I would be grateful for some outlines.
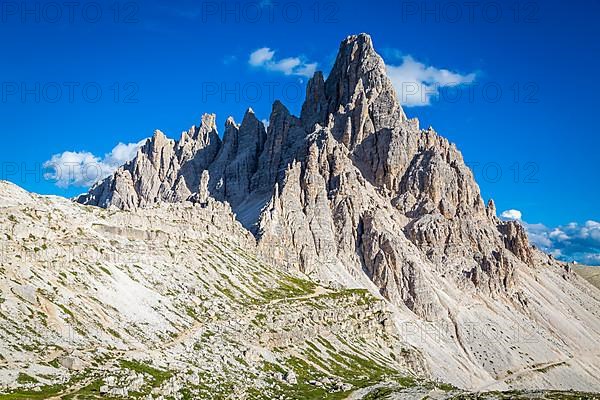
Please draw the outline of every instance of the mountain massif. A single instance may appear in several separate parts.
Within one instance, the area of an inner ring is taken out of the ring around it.
[[[2,211],[5,239],[22,251],[10,253],[12,272],[5,271],[2,295],[13,299],[0,306],[6,316],[0,336],[8,341],[6,324],[43,311],[54,317],[60,326],[76,327],[76,345],[55,344],[56,359],[102,364],[81,348],[105,348],[105,361],[119,360],[123,368],[135,362],[139,375],[116,377],[111,382],[168,376],[148,396],[181,396],[187,384],[198,397],[206,387],[226,397],[240,376],[234,398],[257,398],[258,394],[308,399],[306,393],[319,393],[317,398],[359,398],[379,393],[385,398],[448,398],[464,391],[490,392],[495,390],[600,390],[600,292],[572,271],[571,266],[556,260],[531,246],[519,222],[499,220],[493,201],[486,202],[456,146],[431,129],[420,129],[419,120],[407,117],[369,35],[350,36],[342,42],[334,65],[326,80],[318,71],[307,84],[306,98],[299,118],[275,101],[267,129],[249,108],[240,125],[229,117],[221,139],[212,114],[174,140],[157,131],[138,151],[136,157],[72,202],[36,197],[5,185]],[[55,250],[66,261],[44,268],[34,256],[24,276],[17,256],[36,249]],[[19,357],[34,362],[36,352],[11,339],[20,350]],[[126,357],[145,353],[158,367],[143,367],[139,358]],[[71,259],[59,249],[67,245],[83,253]],[[24,336],[41,343],[34,330],[23,328]],[[119,254],[128,260],[107,260],[105,254]],[[105,384],[104,391],[117,390],[125,384]],[[8,366],[18,361],[0,350]]]

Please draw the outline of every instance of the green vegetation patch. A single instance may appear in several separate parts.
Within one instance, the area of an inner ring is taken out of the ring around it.
[[[19,373],[17,380],[17,383],[24,385],[25,384],[34,383],[38,383],[39,381],[35,378],[25,373],[21,373],[23,372]]]
[[[52,385],[40,387],[38,391],[24,391],[20,390],[14,391],[4,394],[0,394],[0,400],[22,400],[20,399],[35,400],[47,399],[61,393],[65,390],[66,386],[64,385]]]
[[[160,370],[143,363],[135,361],[123,360],[119,363],[121,367],[127,369],[140,373],[144,373],[152,376],[154,381],[151,387],[161,387],[162,383],[171,378],[173,375],[170,371],[166,371]]]
[[[268,302],[278,300],[286,300],[284,299],[306,296],[313,294],[317,286],[314,282],[289,276],[284,279],[278,281],[278,286],[274,288],[268,289],[261,293],[261,297]]]

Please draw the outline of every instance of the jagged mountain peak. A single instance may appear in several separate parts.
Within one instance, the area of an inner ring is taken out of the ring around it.
[[[253,109],[249,107],[244,114],[242,119],[242,123],[241,124],[237,124],[234,117],[233,116],[229,116],[226,120],[225,125],[226,130],[228,126],[236,126],[238,129],[242,125],[250,123],[254,123],[254,121],[259,121]]]
[[[414,216],[432,212],[437,209],[447,216],[458,215],[464,208],[459,202],[467,199],[467,209],[473,205],[483,209],[478,189],[463,162],[459,152],[435,140],[436,133],[419,131],[418,123],[407,119],[397,100],[393,86],[387,76],[383,60],[376,52],[369,34],[348,36],[340,45],[339,52],[331,72],[325,81],[322,72],[316,72],[307,85],[307,95],[300,118],[291,115],[287,107],[278,99],[273,103],[268,130],[256,117],[252,109],[248,109],[240,126],[231,118],[227,120],[222,141],[217,135],[215,114],[203,114],[200,127],[192,127],[174,146],[162,140],[160,157],[139,154],[133,165],[149,158],[155,171],[151,175],[160,179],[151,199],[139,190],[148,185],[135,181],[151,179],[143,175],[118,173],[108,179],[104,189],[107,194],[128,186],[129,193],[116,196],[134,199],[134,206],[156,202],[186,199],[197,190],[202,170],[210,170],[210,190],[217,199],[230,202],[238,214],[248,214],[236,206],[246,206],[252,200],[254,212],[245,222],[248,227],[258,223],[262,207],[269,202],[276,183],[282,191],[288,167],[305,159],[311,134],[325,128],[336,141],[351,151],[347,154],[359,177],[372,185],[377,192],[393,200],[392,204],[401,211]],[[98,205],[110,203],[110,194],[101,203],[83,196],[80,201]],[[428,182],[419,171],[428,170],[435,181]],[[114,181],[126,179],[127,183],[116,185]],[[133,171],[149,170],[134,166]],[[437,187],[434,191],[426,186]]]
[[[203,114],[200,127],[191,129],[177,144],[159,139],[133,161],[79,200],[87,204],[133,208],[164,201],[175,202],[189,199],[202,188],[217,200],[228,202],[244,226],[254,232],[260,242],[274,248],[283,245],[291,250],[286,262],[321,278],[350,284],[357,281],[374,283],[387,298],[427,318],[441,314],[441,305],[424,293],[416,293],[395,283],[407,279],[399,263],[413,252],[425,252],[410,262],[426,276],[423,262],[436,264],[449,256],[462,260],[452,273],[459,284],[465,280],[494,293],[508,291],[519,263],[530,260],[523,231],[497,226],[500,222],[489,216],[471,172],[455,147],[432,130],[420,131],[416,122],[406,119],[386,72],[383,60],[375,51],[370,35],[363,34],[347,37],[342,43],[335,63],[327,79],[317,72],[307,85],[307,98],[300,118],[293,116],[282,102],[274,101],[268,130],[249,108],[240,125],[228,118],[222,141],[217,134],[214,114]],[[395,246],[383,248],[364,247],[376,237],[384,238]],[[472,242],[481,242],[478,248],[469,248]]]
[[[212,113],[204,113],[201,118],[201,123],[200,128],[204,127],[204,128],[209,131],[218,129],[217,128],[216,123],[216,114]]]
[[[290,115],[289,109],[279,100],[275,100],[273,103],[272,108],[271,115],[275,114],[279,114]]]
[[[228,126],[233,126],[237,127],[237,125],[233,116],[229,116],[226,121],[225,124],[226,130]]]
[[[327,80],[319,71],[308,81],[306,98],[300,118],[293,116],[281,101],[274,101],[267,130],[250,109],[239,126],[228,119],[222,141],[217,134],[214,114],[205,114],[199,127],[186,132],[178,143],[155,140],[140,151],[135,159],[77,200],[85,204],[133,209],[163,202],[229,203],[234,218],[255,235],[257,250],[264,259],[284,269],[298,271],[329,285],[365,288],[384,298],[401,313],[422,322],[453,327],[442,345],[455,356],[448,358],[438,352],[437,345],[419,343],[440,375],[452,370],[460,383],[475,368],[483,381],[517,365],[546,363],[542,356],[558,346],[567,354],[579,347],[578,340],[588,348],[600,331],[597,295],[589,295],[589,304],[579,304],[575,298],[587,290],[563,265],[531,247],[523,228],[517,223],[498,220],[493,202],[485,204],[473,175],[456,146],[431,129],[421,130],[416,119],[407,119],[399,103],[382,59],[376,52],[368,34],[346,37]],[[536,343],[520,347],[502,340],[492,343],[486,335],[467,331],[463,324],[471,320],[494,324],[499,338],[511,335],[515,324],[538,327],[542,335]],[[547,293],[558,293],[563,285],[569,286],[568,308],[579,310],[568,322],[588,333],[574,339],[569,324],[555,324],[545,317],[553,313],[567,313],[564,304],[551,302]],[[579,382],[600,384],[597,378],[586,375],[585,367],[561,372]],[[488,361],[487,354],[495,355],[495,364]]]
[[[166,140],[166,136],[161,130],[157,129],[155,130],[154,130],[152,138],[156,140],[157,139],[161,140],[159,139],[165,138]]]
[[[361,101],[365,108],[375,111],[379,116],[376,129],[386,127],[391,128],[393,124],[403,121],[406,117],[397,99],[396,92],[386,72],[385,64],[381,56],[375,51],[371,37],[365,33],[347,37],[341,44],[333,67],[325,81],[322,72],[318,71],[309,81],[307,88],[306,100],[302,108],[302,119],[307,126],[312,127],[316,123],[322,125],[326,124],[330,114],[334,114],[341,110],[347,110]]]
[[[243,117],[241,126],[242,125],[246,125],[251,124],[262,123],[257,117],[255,113],[252,108],[248,108]]]

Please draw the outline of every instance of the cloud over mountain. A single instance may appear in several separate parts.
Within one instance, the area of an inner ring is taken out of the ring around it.
[[[119,143],[108,153],[101,157],[95,155],[87,151],[66,151],[58,154],[54,154],[50,159],[44,162],[43,166],[45,170],[44,179],[55,181],[56,186],[61,188],[76,187],[88,187],[111,174],[120,166],[134,158],[137,151],[146,141],[145,139],[137,143]]]
[[[258,49],[251,53],[248,62],[251,66],[264,69],[268,71],[283,73],[285,75],[293,75],[305,77],[312,77],[316,70],[318,64],[316,62],[312,63],[307,61],[302,57],[289,57],[281,59],[276,59],[275,54],[276,52],[267,47],[263,47]]]
[[[531,224],[523,221],[521,221],[525,228],[532,243],[544,251],[561,260],[568,261],[575,261],[589,265],[600,265],[600,222],[590,220],[581,225],[575,222],[552,228],[540,223]],[[509,220],[521,220],[523,214],[518,210],[511,209],[501,213],[501,218]]]
[[[530,235],[532,242],[559,259],[569,261],[575,261],[589,265],[600,265],[600,222],[589,220],[582,224],[573,222],[566,225],[553,228],[549,228],[543,225],[539,224],[532,226],[526,226],[527,230],[533,232]]]
[[[388,62],[386,66],[388,74],[396,90],[400,103],[405,106],[424,106],[431,105],[432,99],[439,97],[441,89],[467,84],[474,82],[476,78],[476,73],[470,73],[465,75],[445,69],[440,69],[436,67],[419,62],[409,55],[400,56],[398,50],[392,52],[388,51],[392,58],[399,58],[403,61],[399,66]]]
[[[512,220],[519,220],[523,217],[521,211],[513,209],[511,209],[503,212],[502,211],[501,217],[505,219]]]

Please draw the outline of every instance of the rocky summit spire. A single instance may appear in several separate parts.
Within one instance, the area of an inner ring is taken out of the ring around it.
[[[325,83],[318,71],[308,84],[306,101],[302,110],[302,119],[309,125],[316,123],[323,125],[330,114],[334,114],[341,110],[350,111],[358,105],[364,105],[373,115],[373,131],[393,127],[406,118],[397,98],[395,90],[387,75],[384,61],[375,51],[371,37],[365,33],[347,37],[340,45],[339,51],[334,65]]]
[[[302,107],[301,115],[301,119],[310,130],[316,123],[322,124],[327,120],[329,107],[327,97],[325,93],[325,83],[322,71],[317,71],[312,78],[308,81],[305,101]]]
[[[258,170],[259,157],[262,152],[266,139],[265,127],[262,122],[258,120],[252,109],[248,109],[241,124],[237,126],[231,117],[227,122],[221,150],[210,167],[211,175],[218,178],[212,179],[210,185],[217,199],[227,201],[234,207],[241,203],[251,191],[251,180]]]

